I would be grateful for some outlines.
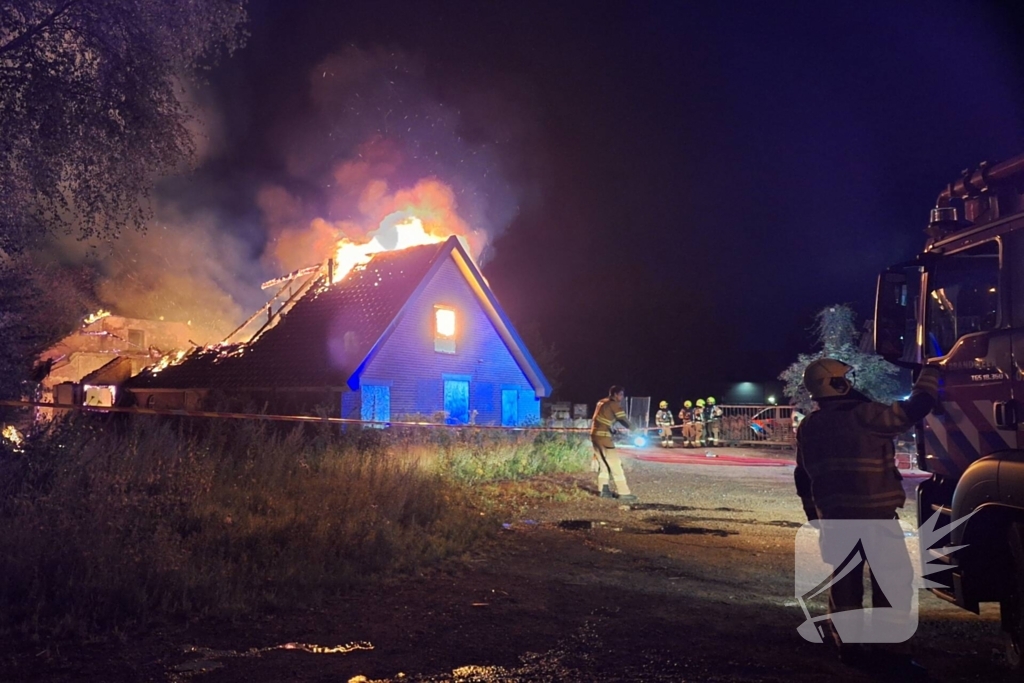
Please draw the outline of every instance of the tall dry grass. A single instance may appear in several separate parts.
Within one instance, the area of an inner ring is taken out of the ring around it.
[[[145,417],[117,419],[82,416],[55,424],[15,450],[6,441],[0,447],[0,631],[52,635],[104,632],[162,618],[241,614],[283,606],[312,605],[377,576],[416,569],[464,552],[499,525],[481,496],[477,483],[583,468],[588,451],[577,438],[554,435],[522,436],[474,431],[399,432],[368,430],[340,433],[326,426],[285,429],[259,422],[165,420]]]

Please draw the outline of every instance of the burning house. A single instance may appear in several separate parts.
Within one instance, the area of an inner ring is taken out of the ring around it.
[[[44,402],[68,404],[113,405],[118,385],[158,359],[164,354],[179,349],[186,349],[193,345],[190,341],[191,329],[187,323],[139,319],[112,315],[107,311],[99,311],[85,319],[80,328],[41,354],[37,368]]]
[[[552,388],[513,327],[462,241],[454,236],[442,241],[364,255],[351,263],[334,262],[315,271],[276,313],[268,306],[265,326],[247,342],[203,347],[152,366],[122,385],[138,406],[177,409],[223,406],[225,401],[241,401],[275,414],[307,414],[319,407],[341,417],[385,422],[415,416],[443,415],[450,424],[474,423],[513,426],[540,421],[540,399],[549,395]]]

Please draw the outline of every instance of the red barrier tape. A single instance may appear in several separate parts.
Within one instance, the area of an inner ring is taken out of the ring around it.
[[[228,419],[240,419],[331,424],[369,425],[377,427],[391,426],[470,429],[514,431],[566,432],[590,432],[590,428],[520,427],[507,427],[491,425],[455,425],[421,422],[390,421],[386,422],[332,417],[268,415],[262,414],[229,413],[187,410],[161,410],[157,409],[92,406],[21,401],[0,400],[0,406],[28,408],[37,407],[61,410],[78,410],[88,412],[133,414],[138,415],[156,415],[186,417],[198,417]]]

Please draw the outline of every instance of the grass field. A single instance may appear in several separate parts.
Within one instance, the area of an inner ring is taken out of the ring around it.
[[[359,430],[342,433],[329,426],[282,428],[268,423],[80,416],[33,435],[19,448],[0,440],[0,632],[42,637],[110,632],[155,620],[210,615],[231,616],[280,607],[311,605],[382,575],[412,571],[464,553],[500,526],[501,502],[496,493],[503,483],[540,474],[581,470],[589,460],[589,445],[578,436],[474,430]]]

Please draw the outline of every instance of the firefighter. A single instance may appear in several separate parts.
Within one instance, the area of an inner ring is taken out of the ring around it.
[[[687,448],[692,447],[694,438],[693,419],[693,403],[687,399],[683,404],[683,408],[679,412],[678,416],[682,426],[681,431],[683,439],[683,446]]]
[[[705,431],[704,427],[705,417],[705,401],[697,398],[693,412],[693,419],[694,445],[698,447],[705,445]]]
[[[723,410],[716,405],[716,399],[713,397],[708,397],[704,413],[704,417],[706,425],[707,442],[709,446],[717,446],[720,442]]]
[[[591,436],[598,469],[598,490],[602,498],[617,498],[623,502],[634,502],[638,498],[630,492],[619,457],[615,451],[615,447],[612,437],[612,427],[617,422],[623,424],[628,430],[633,428],[621,406],[624,395],[624,388],[615,384],[610,388],[608,397],[598,402],[592,419]],[[609,484],[610,479],[614,481],[616,492],[612,494]]]
[[[835,359],[823,358],[808,364],[802,381],[819,408],[802,421],[797,432],[797,465],[794,476],[797,491],[809,521],[819,520],[822,559],[834,569],[828,604],[829,614],[862,609],[864,553],[855,569],[839,579],[841,565],[850,563],[855,548],[848,548],[849,538],[841,538],[840,525],[829,525],[829,520],[890,520],[892,524],[867,523],[862,527],[871,531],[874,547],[891,549],[871,556],[892,590],[884,595],[872,573],[872,606],[894,608],[884,611],[887,617],[910,618],[913,572],[895,510],[905,504],[905,494],[896,464],[893,438],[925,417],[937,401],[939,370],[928,366],[922,369],[909,399],[888,405],[876,402],[855,389],[847,375],[852,367]],[[844,643],[833,621],[828,622],[842,662],[855,665],[870,664],[857,638]],[[897,661],[913,676],[923,672],[908,656]],[[855,620],[842,620],[856,629],[863,628],[862,614]]]
[[[659,430],[659,434],[661,438],[661,447],[672,448],[673,444],[672,428],[674,424],[673,418],[669,410],[667,401],[661,401],[659,405],[659,410],[656,414],[655,419],[655,423]]]

